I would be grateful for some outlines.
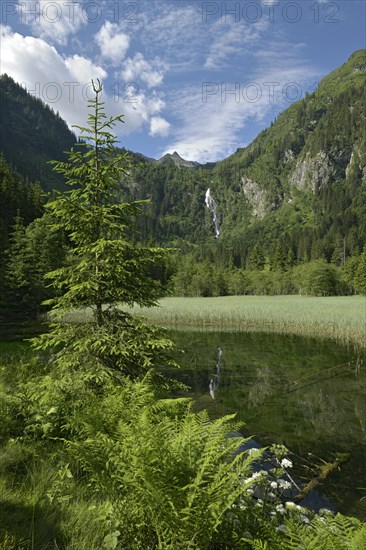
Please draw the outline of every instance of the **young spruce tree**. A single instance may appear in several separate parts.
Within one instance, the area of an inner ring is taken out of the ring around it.
[[[125,375],[135,378],[158,365],[166,363],[165,351],[173,345],[159,331],[123,311],[121,306],[126,305],[154,306],[161,293],[160,285],[150,277],[153,266],[165,262],[167,255],[167,250],[134,244],[130,240],[136,216],[141,213],[141,202],[125,203],[121,197],[121,180],[131,169],[128,153],[118,157],[114,148],[117,138],[110,132],[117,122],[123,122],[122,116],[107,117],[101,100],[102,86],[98,80],[93,86],[95,98],[89,102],[90,113],[87,127],[80,127],[82,142],[69,152],[67,162],[53,162],[55,171],[64,175],[70,190],[59,194],[45,206],[55,219],[55,226],[64,230],[71,241],[70,260],[67,266],[50,272],[47,276],[57,296],[48,301],[53,319],[49,333],[42,335],[33,342],[37,350],[53,350],[52,377],[59,384],[66,384],[69,392],[80,398],[86,386],[94,391],[100,391],[107,380],[122,380]],[[86,322],[68,322],[67,314],[72,310],[81,310],[85,308],[92,310],[92,321]]]

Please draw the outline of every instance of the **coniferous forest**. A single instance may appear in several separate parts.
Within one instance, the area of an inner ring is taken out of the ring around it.
[[[0,548],[5,550],[34,549],[220,549],[363,548],[366,543],[366,525],[357,518],[306,508],[302,503],[310,492],[349,459],[343,454],[321,465],[312,482],[300,485],[292,474],[293,460],[284,444],[260,449],[248,438],[239,437],[243,427],[232,414],[214,419],[196,409],[193,400],[185,396],[186,387],[173,374],[179,367],[174,357],[174,344],[163,330],[130,312],[129,306],[153,307],[162,296],[288,295],[324,296],[366,294],[366,221],[365,50],[355,52],[346,63],[324,79],[315,92],[287,109],[247,147],[215,165],[187,165],[177,154],[155,161],[117,147],[115,128],[124,118],[105,114],[100,81],[93,81],[94,99],[89,101],[89,116],[77,139],[60,117],[4,74],[0,79],[1,94],[0,171],[0,315],[2,335],[12,353],[2,353],[0,365]],[[215,236],[212,210],[205,205],[208,188],[211,192],[220,236]],[[78,310],[90,312],[86,322],[67,316]]]

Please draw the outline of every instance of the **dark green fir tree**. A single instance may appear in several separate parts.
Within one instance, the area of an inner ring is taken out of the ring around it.
[[[167,250],[135,244],[137,240],[131,238],[136,217],[141,213],[141,202],[126,203],[121,200],[121,181],[130,168],[128,153],[116,157],[114,146],[116,139],[111,131],[117,122],[123,122],[122,116],[107,117],[101,99],[102,87],[99,81],[93,84],[95,99],[89,101],[90,113],[87,127],[80,127],[82,142],[69,152],[67,162],[54,162],[54,169],[63,175],[70,190],[58,194],[46,207],[55,221],[54,226],[67,234],[71,244],[68,265],[49,273],[48,278],[56,296],[46,303],[52,306],[51,315],[54,319],[49,332],[34,340],[35,349],[57,351],[52,362],[52,384],[58,380],[69,381],[63,389],[64,419],[72,415],[69,408],[74,402],[80,407],[90,391],[100,392],[112,381],[122,383],[126,376],[136,378],[157,366],[162,367],[167,361],[165,351],[173,345],[155,328],[134,317],[122,308],[127,305],[153,306],[161,295],[160,285],[151,276],[154,266],[164,264],[167,257]],[[86,308],[92,312],[92,319],[86,323],[81,312]],[[70,311],[74,322],[68,322]]]

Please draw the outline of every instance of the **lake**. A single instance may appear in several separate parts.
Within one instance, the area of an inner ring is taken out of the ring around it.
[[[322,461],[333,462],[337,452],[350,452],[350,460],[337,472],[331,475],[321,489],[331,500],[340,512],[364,519],[366,515],[366,365],[364,357],[352,349],[319,339],[285,335],[258,333],[201,332],[169,331],[170,336],[184,352],[177,352],[175,356],[182,368],[178,372],[174,371],[174,376],[190,387],[189,395],[194,397],[196,409],[206,408],[214,417],[233,412],[237,412],[237,418],[245,422],[244,435],[253,436],[263,447],[272,443],[283,443],[291,450],[297,476],[307,481],[316,475],[315,468]]]

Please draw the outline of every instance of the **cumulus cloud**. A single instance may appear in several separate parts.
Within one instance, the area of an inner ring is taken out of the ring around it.
[[[70,35],[76,34],[82,26],[86,24],[88,20],[82,8],[82,2],[72,0],[68,2],[61,0],[31,0],[18,0],[19,12],[19,17],[22,23],[30,27],[36,36],[46,39],[54,43],[65,45]]]
[[[146,60],[142,54],[138,51],[133,58],[129,58],[125,61],[120,75],[124,80],[125,82],[134,81],[142,81],[146,83],[149,88],[158,86],[162,83],[167,66],[158,58],[156,58],[150,62]]]
[[[1,27],[1,48],[0,55],[2,71],[10,75],[16,81],[23,84],[30,93],[39,97],[59,112],[62,117],[66,119],[69,125],[78,124],[85,121],[86,111],[86,103],[84,98],[88,98],[90,94],[86,87],[92,78],[106,78],[106,72],[99,66],[94,64],[88,59],[78,56],[64,59],[58,52],[55,47],[49,44],[44,39],[28,36],[24,36],[18,33],[13,33],[9,27]]]
[[[102,80],[107,78],[107,72],[101,67],[94,64],[91,60],[76,54],[72,56],[65,59],[65,64],[68,69],[74,78],[77,82],[86,83],[90,82],[93,79],[98,79]]]
[[[8,27],[0,27],[1,37],[0,63],[3,71],[16,81],[23,84],[31,94],[39,97],[48,104],[64,118],[70,127],[74,125],[84,125],[88,114],[87,104],[86,100],[94,98],[89,80],[99,78],[103,81],[107,78],[107,73],[103,68],[87,58],[77,55],[70,56],[65,58],[59,54],[56,48],[42,39],[15,33]],[[114,86],[104,87],[103,96],[108,114],[113,115],[124,113],[126,124],[122,126],[124,135],[135,131],[145,124],[150,126],[150,118],[158,115],[165,106],[164,101],[155,94],[148,96],[142,91],[136,90],[134,94],[128,93],[124,89],[120,90]]]
[[[130,37],[125,33],[121,32],[118,25],[107,20],[95,36],[95,40],[100,49],[101,55],[106,61],[108,61],[113,65],[118,66],[124,58],[129,47],[130,41]]]
[[[150,130],[149,134],[152,136],[162,136],[164,137],[168,135],[170,131],[170,123],[161,117],[157,116],[153,116],[150,121]]]

